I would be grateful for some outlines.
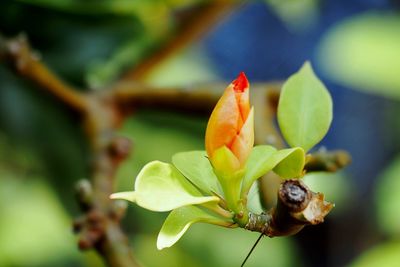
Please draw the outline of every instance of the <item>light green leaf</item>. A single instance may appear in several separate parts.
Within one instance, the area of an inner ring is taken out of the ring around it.
[[[375,209],[377,221],[378,226],[389,236],[400,236],[400,193],[400,181],[399,177],[400,169],[400,155],[395,158],[378,178],[375,187]]]
[[[114,199],[119,198],[134,202],[138,205],[144,208],[155,211],[168,211],[180,207],[188,205],[205,203],[212,201],[219,201],[219,197],[212,196],[204,197],[173,165],[157,161],[153,161],[144,166],[136,179],[134,192],[125,192],[114,194],[110,197]]]
[[[317,59],[319,64],[327,77],[339,84],[356,89],[398,99],[400,99],[400,77],[399,73],[400,65],[400,51],[399,47],[400,39],[400,18],[397,13],[391,14],[387,12],[377,12],[373,11],[363,13],[359,15],[351,16],[347,19],[342,20],[324,34],[318,47],[317,52]]]
[[[371,248],[365,251],[359,256],[351,263],[346,267],[374,267],[378,266],[383,267],[395,267],[399,266],[400,258],[400,241],[388,241],[374,246]]]
[[[211,196],[214,192],[222,196],[222,191],[219,185],[218,180],[207,157],[206,151],[190,151],[188,152],[183,152],[175,154],[172,158],[172,162],[177,169],[188,179],[203,192]]]
[[[224,226],[228,227],[235,224],[231,221],[227,221],[220,219],[220,218],[210,214],[196,206],[186,206],[174,210],[169,214],[162,227],[158,236],[157,243],[157,248],[160,250],[167,247],[170,247],[178,241],[192,224],[198,222],[202,222]]]
[[[299,177],[302,173],[304,167],[305,157],[304,149],[298,147],[294,148],[285,149],[277,151],[274,147],[266,145],[254,147],[249,157],[246,167],[246,171],[242,185],[242,196],[247,195],[253,183],[259,178],[268,172],[272,170],[283,178],[292,178]]]
[[[299,147],[284,149],[276,152],[273,156],[273,161],[277,163],[273,170],[278,175],[283,178],[298,178],[302,174],[305,163],[305,153],[303,149]]]
[[[258,183],[253,183],[250,190],[249,191],[247,199],[247,207],[249,210],[250,211],[254,213],[259,214],[263,212],[263,208],[261,203],[260,200],[259,186]]]
[[[278,121],[282,134],[289,145],[293,147],[302,147],[306,152],[320,141],[324,137],[328,130],[332,119],[332,101],[329,93],[322,82],[315,76],[310,63],[306,62],[300,70],[289,78],[283,86],[278,107]]]
[[[266,145],[260,145],[253,148],[251,153],[246,164],[246,170],[243,181],[242,186],[242,194],[247,194],[249,191],[253,183],[259,178],[274,168],[276,164],[271,159],[273,154],[277,151],[274,147]]]
[[[228,147],[224,145],[224,146],[221,147],[215,150],[210,158],[210,161],[213,167],[215,173],[217,177],[221,179],[223,177],[230,179],[229,177],[230,177],[235,173],[241,170],[241,165],[239,160],[238,159]]]

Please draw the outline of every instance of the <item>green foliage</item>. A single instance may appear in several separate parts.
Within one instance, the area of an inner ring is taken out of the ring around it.
[[[218,197],[210,196],[202,196],[200,192],[172,165],[158,161],[153,161],[144,166],[136,179],[135,186],[135,191],[131,192],[125,192],[114,194],[112,198],[119,198],[134,202],[138,205],[144,208],[155,211],[167,211],[187,205],[198,204],[214,201],[219,201]]]
[[[134,141],[134,151],[118,168],[116,176],[119,183],[118,190],[125,190],[132,188],[132,184],[133,176],[138,174],[143,166],[151,161],[158,160],[166,162],[170,160],[171,156],[181,151],[198,150],[203,149],[203,137],[206,121],[201,118],[190,118],[182,114],[173,113],[162,111],[153,111],[145,110],[136,112],[134,117],[127,119],[118,134],[126,137]]]
[[[232,222],[227,222],[216,216],[208,213],[202,209],[198,207],[194,206],[186,206],[174,210],[169,214],[162,227],[158,236],[157,243],[157,248],[160,250],[164,248],[169,247],[176,243],[193,223],[200,222],[204,222],[212,224],[223,225],[228,225]]]
[[[349,267],[374,267],[378,266],[383,267],[395,267],[399,266],[400,258],[400,242],[390,242],[378,245],[369,250],[365,252],[353,262],[347,266]]]
[[[293,147],[302,147],[306,152],[320,141],[324,137],[328,130],[332,119],[332,101],[329,93],[321,81],[315,75],[311,67],[310,63],[306,62],[300,70],[300,71],[290,77],[284,84],[282,89],[278,107],[278,121],[282,134],[289,145]]]
[[[259,188],[258,183],[253,183],[247,195],[247,207],[251,213],[252,212],[258,214],[264,211],[260,200]],[[242,193],[244,192],[242,189]]]
[[[400,181],[399,177],[400,169],[400,157],[397,157],[388,167],[383,174],[379,176],[377,185],[376,190],[375,199],[375,203],[379,225],[382,230],[389,235],[399,237],[400,235],[400,190]]]
[[[13,32],[23,26],[44,59],[58,74],[74,84],[84,87],[81,76],[85,77],[91,88],[104,87],[129,66],[133,66],[147,55],[170,33],[174,23],[170,19],[168,8],[183,7],[202,1],[198,0],[135,1],[117,0],[86,1],[76,0],[16,0],[12,8],[3,13],[2,26],[6,16],[20,19],[12,29],[6,29],[5,32]],[[50,188],[24,182],[10,189],[2,179],[0,189],[4,196],[0,219],[1,228],[0,244],[6,244],[0,248],[0,265],[33,266],[44,266],[43,261],[49,261],[60,267],[59,259],[66,258],[75,266],[78,257],[73,236],[68,230],[71,220],[59,204],[59,200],[50,193]],[[222,224],[228,222],[213,215],[210,205],[209,210],[188,204],[210,200],[206,204],[217,204],[218,198],[211,196],[214,192],[223,197],[222,191],[210,164],[206,158],[197,159],[203,152],[197,151],[198,155],[193,155],[192,162],[182,159],[172,160],[179,172],[171,165],[158,163],[158,167],[147,171],[146,175],[136,178],[140,194],[129,192],[125,197],[142,203],[144,207],[159,210],[185,205],[172,211],[170,215],[183,215],[184,219],[172,222],[175,231],[180,226],[186,229],[192,222],[201,221]],[[28,85],[23,84],[9,86],[7,82],[3,89],[11,88],[3,96],[2,106],[10,122],[20,119],[16,126],[25,138],[32,129],[25,126],[40,125],[33,131],[47,143],[37,142],[37,146],[43,146],[49,160],[59,157],[62,165],[54,165],[51,176],[56,178],[54,183],[71,185],[72,180],[83,176],[87,162],[83,159],[83,143],[71,146],[71,141],[83,137],[65,138],[65,125],[75,125],[75,121],[58,120],[60,125],[54,127],[54,110],[48,112],[46,108],[37,113],[28,105],[31,100],[17,90]],[[168,159],[173,152],[201,148],[198,133],[203,130],[203,122],[194,123],[169,115],[143,113],[135,116],[135,122],[123,129],[123,135],[131,136],[135,143],[134,161],[130,157],[118,171],[118,177],[125,179],[138,171],[145,163],[158,158]],[[146,266],[199,266],[198,262],[206,262],[205,266],[218,266],[233,265],[242,259],[254,236],[243,231],[228,234],[213,228],[200,228],[202,232],[197,232],[196,249],[192,254],[203,253],[197,262],[188,254],[186,248],[161,261],[152,254],[147,256],[151,263]],[[156,73],[160,78],[155,82],[163,85],[175,83],[177,75],[181,81],[213,79],[212,69],[202,66],[204,58],[197,53],[187,61],[174,62],[163,69],[164,74]],[[293,254],[288,239],[262,242],[260,251],[267,251],[275,256],[266,262],[263,253],[256,254],[250,263],[255,266],[293,266],[296,261],[286,254]],[[283,177],[290,176],[281,166],[294,164],[299,166],[304,159],[295,160],[290,158],[298,153],[295,147],[290,153],[281,152],[270,158],[264,154],[264,166],[260,166],[249,184],[253,184],[248,201],[258,200],[258,193],[254,181],[275,166],[273,170]],[[154,241],[145,234],[135,233],[135,242],[139,243],[136,249],[142,256]],[[149,225],[156,223],[136,218],[129,223],[142,222],[140,231],[149,231]],[[46,112],[52,117],[52,121],[33,117]],[[97,258],[88,260],[88,266],[101,266]],[[57,137],[57,143],[42,136],[49,133]],[[211,232],[214,240],[204,238],[204,229]],[[192,71],[187,75],[181,75],[182,69],[186,70],[189,63]],[[204,167],[206,171],[196,170],[197,163]],[[205,242],[202,251],[197,250],[200,242]],[[42,107],[45,100],[40,99],[36,105]],[[36,20],[47,27],[37,27]],[[60,236],[60,232],[68,233],[67,238]],[[69,126],[69,132],[76,131],[75,127]],[[36,231],[44,226],[46,231]],[[66,192],[69,200],[72,192]],[[11,79],[3,76],[2,81]],[[21,250],[26,254],[21,258]],[[191,215],[192,220],[185,224]],[[63,180],[64,176],[73,178]],[[11,114],[10,109],[17,111]],[[148,199],[155,196],[154,201]],[[16,107],[15,100],[20,104]]]
[[[275,165],[271,159],[277,150],[273,146],[264,145],[262,146],[257,146],[253,148],[251,153],[246,164],[246,171],[243,179],[242,190],[242,195],[247,195],[252,185],[256,180],[269,171],[272,170]]]
[[[240,167],[240,163],[237,157],[233,153],[230,149],[225,146],[223,146],[214,151],[211,161],[212,163],[214,172],[220,181],[224,179],[230,180],[233,176],[237,177],[243,175],[243,171]]]
[[[183,152],[175,154],[172,158],[172,162],[175,167],[189,180],[203,192],[206,194],[211,195],[215,193],[222,195],[222,191],[218,182],[218,180],[208,159],[205,151],[190,151],[188,152]]]
[[[283,149],[274,154],[273,158],[273,162],[277,163],[273,170],[278,175],[283,178],[299,178],[301,177],[305,162],[305,154],[303,149],[299,147],[294,147],[296,148]]]
[[[156,161],[148,163],[140,172],[136,179],[134,191],[113,194],[112,198],[121,198],[135,202],[141,207],[155,211],[172,211],[166,220],[159,235],[157,246],[160,249],[171,246],[178,241],[190,226],[196,222],[205,222],[229,227],[236,226],[244,227],[248,222],[248,213],[247,206],[254,210],[261,210],[258,200],[257,187],[253,186],[255,181],[269,171],[273,171],[282,178],[299,178],[303,176],[305,161],[305,152],[321,140],[328,130],[332,117],[332,104],[330,96],[326,89],[314,74],[310,66],[307,62],[300,71],[289,79],[284,85],[278,109],[278,121],[284,136],[292,148],[278,150],[271,146],[257,146],[253,148],[245,166],[241,165],[237,158],[226,146],[222,146],[215,151],[212,156],[212,165],[205,151],[193,151],[177,153],[172,158],[173,165]],[[251,200],[247,198],[252,187]],[[239,213],[247,216],[234,216]]]
[[[259,178],[268,172],[272,170],[283,178],[293,178],[298,177],[302,174],[305,157],[303,148],[290,148],[277,151],[274,147],[266,145],[254,147],[250,155],[246,166],[246,170],[243,181],[242,190],[242,195],[245,196],[249,191],[253,183]]]
[[[323,37],[318,49],[318,60],[323,70],[327,76],[336,82],[352,88],[361,90],[381,95],[400,99],[400,77],[399,73],[400,65],[400,51],[399,47],[400,39],[400,19],[398,15],[394,14],[370,12],[349,18],[339,23],[329,31]]]

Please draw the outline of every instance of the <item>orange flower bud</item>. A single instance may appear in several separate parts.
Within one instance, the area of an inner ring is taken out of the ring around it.
[[[254,144],[254,119],[253,108],[250,109],[249,98],[249,83],[243,71],[226,89],[214,109],[208,122],[205,139],[206,150],[211,162],[215,151],[225,146],[230,150],[237,159],[240,167],[244,166]]]

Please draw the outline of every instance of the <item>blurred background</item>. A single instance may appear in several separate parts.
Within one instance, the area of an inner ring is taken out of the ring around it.
[[[157,64],[141,81],[154,86],[190,86],[194,84],[233,80],[240,71],[245,71],[251,83],[284,80],[300,68],[305,60],[310,60],[316,72],[331,92],[334,102],[334,120],[329,133],[320,145],[330,149],[345,149],[353,156],[353,163],[343,171],[335,174],[314,174],[305,178],[312,190],[323,192],[336,206],[323,224],[305,229],[294,237],[263,239],[249,260],[246,266],[297,267],[338,266],[361,267],[373,266],[388,267],[400,266],[400,27],[399,2],[387,0],[266,0],[262,1],[232,2],[236,8],[227,7],[227,11],[208,26],[204,35]],[[0,266],[104,266],[95,252],[79,253],[70,223],[80,213],[74,197],[74,183],[88,175],[89,149],[77,117],[35,85],[19,77],[2,64],[0,68]],[[203,0],[158,0],[150,1],[106,0],[2,0],[0,4],[0,33],[10,37],[24,32],[45,63],[63,79],[80,88],[103,90],[124,73],[128,73],[184,28],[191,29],[190,18],[192,8],[209,3]],[[167,214],[150,212],[130,204],[124,223],[137,259],[145,266],[239,266],[258,235],[240,229],[230,230],[202,224],[194,225],[174,247],[160,252],[156,250],[156,236]],[[134,177],[146,162],[156,159],[168,161],[175,152],[202,148],[207,117],[151,109],[137,111],[123,126],[120,133],[134,141],[134,153],[118,169],[118,190],[129,190],[133,187]]]

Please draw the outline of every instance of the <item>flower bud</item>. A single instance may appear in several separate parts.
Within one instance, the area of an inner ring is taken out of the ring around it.
[[[235,171],[243,168],[254,144],[254,115],[253,108],[250,108],[249,97],[249,83],[243,71],[234,82],[232,82],[225,90],[222,96],[216,105],[210,117],[207,127],[205,139],[206,150],[211,162],[215,169]],[[231,154],[225,163],[221,161],[221,155],[228,155]],[[226,148],[231,153],[227,153]],[[237,159],[232,159],[231,156]],[[228,166],[223,166],[225,164]]]

